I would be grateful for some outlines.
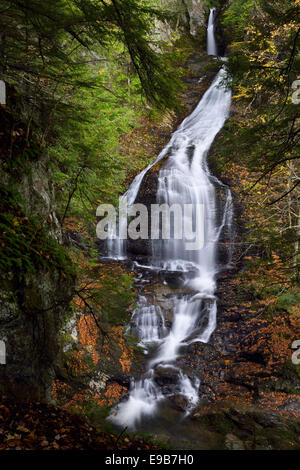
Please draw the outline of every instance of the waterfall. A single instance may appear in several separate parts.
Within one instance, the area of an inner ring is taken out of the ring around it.
[[[217,244],[226,225],[231,234],[232,216],[232,199],[230,190],[211,174],[207,166],[206,158],[213,141],[228,117],[231,101],[231,92],[221,85],[227,71],[223,66],[193,112],[184,120],[156,160],[137,176],[125,195],[129,205],[134,203],[144,176],[153,165],[168,154],[168,159],[158,173],[157,203],[188,205],[193,207],[198,204],[203,207],[203,244],[196,249],[190,250],[186,249],[186,239],[152,240],[152,267],[160,270],[180,272],[183,280],[183,286],[192,289],[195,294],[173,295],[173,319],[171,327],[167,330],[161,309],[153,304],[145,297],[140,297],[132,316],[131,333],[137,335],[146,354],[151,351],[145,374],[138,380],[132,380],[128,398],[120,403],[112,412],[109,419],[116,424],[133,428],[144,418],[154,416],[161,402],[173,394],[179,394],[187,398],[186,415],[198,403],[200,382],[199,377],[189,377],[176,365],[176,361],[181,355],[185,347],[195,342],[207,343],[216,327],[217,318],[216,283],[215,278],[218,271],[216,258]],[[174,370],[173,390],[162,391],[158,385],[157,374],[166,368]],[[216,44],[214,36],[214,9],[211,9],[208,28],[208,53],[216,54]],[[221,220],[217,220],[216,186],[223,188],[226,199]],[[116,256],[125,256],[125,246],[115,242],[119,251]],[[190,215],[192,224],[196,216],[193,211]]]
[[[160,307],[153,305],[147,303],[147,299],[141,295],[133,312],[131,321],[133,325],[130,329],[131,334],[139,337],[140,341],[139,345],[144,346],[146,343],[157,342],[167,334],[167,329],[165,325],[165,321]]]
[[[231,93],[220,86],[225,74],[224,68],[222,68],[192,114],[185,119],[173,136],[169,150],[170,155],[167,162],[159,173],[157,199],[158,203],[203,205],[204,211],[204,245],[200,250],[192,251],[186,250],[187,239],[153,240],[153,264],[172,271],[187,271],[191,268],[197,271],[198,276],[193,279],[191,287],[211,293],[214,289],[215,261],[215,246],[223,227],[216,227],[215,215],[216,211],[215,184],[216,177],[213,181],[206,163],[206,156],[215,137],[222,127],[228,116],[231,99]]]
[[[210,13],[207,31],[207,54],[216,56],[218,55],[217,50],[217,46],[215,38],[214,30],[214,26],[215,8],[211,8],[213,9],[210,9]]]

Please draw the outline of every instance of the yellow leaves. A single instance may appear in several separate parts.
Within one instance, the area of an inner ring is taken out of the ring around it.
[[[237,94],[235,94],[233,98],[236,99],[242,98],[246,99],[251,97],[252,96],[252,92],[249,88],[242,86],[238,86],[237,89]]]
[[[30,433],[30,430],[23,426],[24,425],[20,425],[16,428],[18,432],[19,431],[25,433]]]
[[[234,47],[239,47],[245,43],[242,41],[238,42],[235,42],[231,43],[231,47],[236,48]]]

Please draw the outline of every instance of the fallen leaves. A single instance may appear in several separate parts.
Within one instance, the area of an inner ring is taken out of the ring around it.
[[[138,437],[127,437],[125,433],[122,438],[118,440],[118,436],[110,433],[104,433],[92,426],[87,422],[75,415],[71,414],[66,411],[47,404],[35,402],[27,403],[6,402],[0,404],[0,413],[4,418],[0,424],[0,450],[101,450],[134,449],[159,450],[160,447],[149,443]]]

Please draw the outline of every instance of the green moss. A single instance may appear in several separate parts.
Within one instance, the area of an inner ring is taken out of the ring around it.
[[[300,395],[300,383],[299,385],[300,368],[298,365],[294,365],[291,361],[287,361],[282,367],[279,380],[275,384],[275,390],[280,391],[290,394],[296,395]]]
[[[213,429],[219,434],[224,436],[228,433],[233,431],[234,430],[234,426],[232,422],[224,413],[220,412],[216,412],[216,413],[204,415],[201,418],[201,423],[208,426]]]
[[[104,407],[96,404],[92,399],[91,401],[84,405],[84,414],[93,425],[101,429],[101,431],[109,433],[116,434],[117,432],[115,428],[112,425],[107,419],[111,411],[112,406],[108,406]]]
[[[257,442],[263,441],[267,441],[268,445],[277,450],[287,450],[293,448],[295,451],[295,444],[298,440],[298,433],[290,430],[268,428],[263,430],[263,435],[259,436]],[[300,444],[297,446],[296,444],[296,448],[300,448]]]

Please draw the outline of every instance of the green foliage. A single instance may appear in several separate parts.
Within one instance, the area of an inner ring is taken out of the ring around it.
[[[260,195],[261,216],[266,222],[249,227],[249,237],[252,243],[261,245],[266,258],[270,258],[272,251],[276,250],[287,263],[288,269],[299,270],[299,232],[299,145],[298,106],[292,102],[292,84],[299,74],[298,46],[299,42],[299,3],[290,0],[276,1],[265,0],[247,1],[236,0],[231,2],[224,16],[223,23],[233,38],[227,65],[229,73],[232,78],[232,85],[237,113],[226,126],[223,141],[223,156],[230,162],[242,163],[254,178],[248,189],[249,193]],[[295,279],[299,276],[296,271]]]
[[[126,167],[131,166],[127,155],[120,155],[119,139],[135,126],[140,112],[133,107],[140,103],[140,98],[137,93],[138,81],[134,77],[131,82],[122,70],[116,70],[116,65],[102,68],[96,73],[95,86],[80,90],[74,100],[77,106],[73,118],[66,123],[62,132],[63,123],[57,123],[54,131],[61,136],[49,150],[53,168],[56,191],[61,217],[65,215],[67,209],[68,215],[85,216],[93,221],[97,202],[104,201],[108,203],[116,203],[118,194],[123,190],[122,184],[125,177]],[[101,85],[109,87],[111,91],[105,90]],[[72,198],[70,202],[71,207],[67,207],[70,196]]]
[[[29,218],[22,212],[20,198],[17,191],[10,187],[2,186],[0,194],[0,204],[1,208],[0,221],[0,269],[2,273],[14,272],[20,280],[26,272],[34,272],[40,269],[53,267],[59,270],[64,274],[74,275],[74,270],[71,262],[65,251],[48,233],[41,223],[34,217]]]
[[[92,223],[97,205],[102,202],[116,204],[119,195],[125,191],[124,181],[129,171],[134,172],[135,162],[131,161],[129,155],[121,151],[120,142],[125,135],[131,132],[134,127],[138,125],[145,113],[145,104],[141,94],[139,78],[133,72],[131,64],[123,54],[121,44],[115,44],[105,56],[105,62],[100,65],[95,64],[89,68],[88,73],[94,81],[93,86],[86,88],[80,88],[73,97],[72,116],[67,120],[57,121],[53,127],[53,134],[60,136],[49,149],[53,168],[58,204],[61,220],[67,215],[84,217]],[[182,65],[188,54],[186,44],[182,44],[177,40],[178,50],[172,50],[174,46],[169,46],[170,51],[165,53],[178,78],[183,72]],[[148,106],[146,111],[152,119],[156,116],[161,117],[162,110]],[[149,163],[141,156],[141,167]]]
[[[0,62],[1,76],[6,82],[15,86],[21,96],[32,96],[32,113],[28,113],[28,120],[36,119],[39,114],[44,123],[44,132],[48,129],[49,119],[53,120],[53,106],[57,115],[59,111],[63,113],[66,105],[71,98],[74,86],[89,86],[94,83],[92,77],[86,77],[87,66],[92,63],[100,63],[105,59],[100,51],[109,51],[115,44],[119,44],[139,79],[145,95],[151,102],[160,107],[171,106],[175,103],[176,79],[169,75],[169,66],[161,51],[159,42],[152,37],[153,22],[166,17],[161,10],[148,6],[144,0],[113,0],[109,2],[90,0],[55,0],[51,2],[31,0],[24,1],[4,0],[1,5],[0,30],[5,31],[0,38]]]
[[[277,303],[279,308],[282,308],[290,312],[290,313],[294,313],[293,309],[290,307],[294,307],[299,305],[300,303],[300,295],[299,291],[294,289],[291,289],[286,292],[282,294],[278,297],[278,301]]]
[[[163,44],[153,33],[153,23],[171,18],[170,13],[153,1],[138,0],[114,1],[76,0],[57,0],[50,2],[31,0],[26,1],[4,0],[1,6],[0,29],[6,32],[0,36],[0,77],[9,85],[8,106],[17,119],[22,119],[22,150],[18,146],[18,141],[14,138],[10,154],[15,157],[8,160],[9,170],[17,173],[33,158],[38,158],[46,145],[51,157],[60,218],[64,220],[67,215],[86,216],[91,222],[98,201],[116,203],[118,193],[123,192],[123,183],[127,168],[131,166],[127,155],[120,155],[119,139],[136,125],[147,100],[158,109],[176,106],[176,95],[179,88],[179,70],[171,65],[175,55],[170,52],[170,45]],[[37,150],[36,155],[29,155],[35,145]]]
[[[112,405],[110,406],[101,406],[91,400],[84,405],[84,416],[88,417],[89,422],[97,426],[97,427],[101,427],[101,432],[105,432],[111,434],[117,434],[116,430],[113,426],[107,419],[110,414],[112,409]]]
[[[95,253],[95,263],[90,255],[88,261],[85,259],[84,263],[80,263],[82,279],[82,285],[78,290],[79,298],[83,302],[82,306],[87,309],[88,314],[93,309],[102,324],[108,323],[112,325],[123,325],[129,319],[129,312],[126,319],[126,313],[129,307],[134,301],[136,297],[136,293],[133,284],[133,275],[124,271],[121,267],[114,265],[109,266],[105,265],[99,265]]]
[[[254,10],[256,6],[256,0],[246,0],[241,1],[232,1],[229,7],[224,13],[223,25],[232,27],[232,33],[236,39],[238,37],[240,38],[244,36],[245,29],[248,25],[250,20],[252,19]]]

